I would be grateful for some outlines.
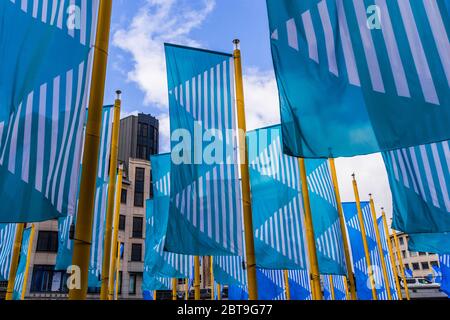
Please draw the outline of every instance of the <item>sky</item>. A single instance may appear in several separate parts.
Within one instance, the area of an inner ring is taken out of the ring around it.
[[[280,123],[280,116],[277,87],[272,63],[267,12],[264,0],[114,0],[113,7],[110,47],[105,94],[105,105],[114,103],[116,89],[122,90],[122,117],[139,112],[152,114],[160,120],[160,152],[169,152],[169,128],[167,83],[163,45],[166,42],[203,48],[218,51],[232,53],[233,49],[232,39],[240,39],[242,52],[247,126],[249,130]],[[356,173],[361,200],[368,200],[368,193],[373,194],[378,215],[382,214],[380,208],[385,207],[388,218],[392,215],[392,200],[386,171],[380,154],[375,155],[337,159],[336,163],[342,202],[354,201],[354,197],[351,174]]]

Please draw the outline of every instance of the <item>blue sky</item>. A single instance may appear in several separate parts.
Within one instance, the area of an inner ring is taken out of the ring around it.
[[[277,89],[273,71],[270,48],[267,12],[264,0],[115,0],[113,10],[110,51],[105,97],[105,104],[110,104],[114,101],[116,88],[123,91],[123,116],[138,112],[150,113],[160,119],[160,140],[161,152],[168,151],[169,141],[169,127],[165,63],[163,47],[164,41],[231,53],[233,49],[232,39],[240,38],[243,60],[247,126],[251,129],[279,123],[279,110]],[[387,216],[392,215],[391,195],[385,169],[380,155],[374,155],[347,159],[336,159],[338,177],[343,201],[354,201],[351,179],[352,172],[357,174],[362,200],[368,199],[368,193],[373,193],[377,208],[384,206],[387,210]]]

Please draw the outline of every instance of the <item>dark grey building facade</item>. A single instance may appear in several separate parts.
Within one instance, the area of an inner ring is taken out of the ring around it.
[[[126,172],[128,168],[128,159],[131,158],[149,160],[150,156],[158,153],[159,147],[159,120],[150,115],[141,113],[136,116],[132,115],[121,120],[120,126],[119,149],[118,160],[123,163],[125,167]]]

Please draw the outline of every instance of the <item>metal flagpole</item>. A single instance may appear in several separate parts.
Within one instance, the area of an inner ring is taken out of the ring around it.
[[[117,252],[116,261],[114,265],[115,265],[115,295],[114,300],[118,300],[119,290],[119,284],[120,266],[120,262],[121,256],[120,258],[121,250],[121,245],[120,241],[115,242],[117,243],[117,249],[116,247]]]
[[[356,203],[358,214],[358,218],[360,226],[363,244],[367,265],[368,267],[372,266],[371,262],[370,257],[366,235],[364,220],[362,212],[359,194],[358,188],[355,176],[355,174],[352,175],[353,179],[353,186]],[[372,296],[373,300],[377,300],[377,296],[376,292],[374,275],[372,270],[372,274],[369,274],[369,277],[371,285]]]
[[[16,225],[16,230],[13,248],[8,281],[7,291],[5,300],[12,300],[13,298],[14,287],[16,276],[19,260],[22,240],[24,227],[25,227],[25,223],[21,223]]]
[[[400,270],[403,282],[404,287],[405,289],[405,293],[407,300],[410,300],[409,290],[407,282],[404,268],[403,261],[399,245],[397,236],[395,230],[392,230],[398,259],[399,265]]]
[[[398,277],[398,273],[397,270],[394,256],[392,248],[392,244],[389,235],[389,231],[388,227],[384,210],[384,208],[381,208],[382,212],[382,216],[383,224],[385,232],[386,240],[388,248],[389,254],[390,259],[394,277],[396,288],[398,295],[399,299],[402,300],[402,296],[401,289]]]
[[[111,145],[109,175],[107,206],[105,228],[103,243],[104,243],[103,255],[102,276],[100,299],[103,300],[108,300],[110,290],[109,285],[114,283],[109,281],[110,277],[111,269],[114,268],[114,264],[111,264],[111,260],[113,260],[116,252],[112,243],[112,237],[114,218],[114,213],[115,199],[121,190],[116,189],[117,173],[117,163],[119,144],[120,113],[121,105],[121,91],[117,89],[116,93],[117,95],[114,106],[114,115]]]
[[[219,283],[217,287],[218,293],[218,294],[217,298],[218,296],[217,300],[221,300],[222,299],[221,294],[221,286]]]
[[[332,300],[336,300],[334,286],[333,279],[332,275],[328,275],[329,279],[330,287],[331,296]]]
[[[346,282],[348,282],[348,289],[350,293],[350,300],[357,300],[355,280],[353,271],[352,266],[350,253],[349,244],[346,231],[346,226],[343,211],[339,188],[337,177],[337,173],[335,163],[335,159],[329,159],[330,168],[336,200],[338,207],[338,213],[343,243],[344,252],[346,263],[347,273]]]
[[[300,169],[301,186],[302,188],[303,205],[305,214],[305,222],[306,236],[308,248],[308,253],[310,265],[311,283],[312,294],[314,300],[323,300],[320,278],[320,274],[317,255],[315,243],[315,237],[313,225],[312,218],[308,188],[306,172],[305,160],[299,157],[298,161]]]
[[[172,280],[172,300],[177,300],[177,280],[178,279],[174,278]]]
[[[112,247],[112,258],[109,270],[108,300],[113,300],[114,296],[114,275],[117,268],[117,259],[121,259],[115,253],[117,252],[118,255],[120,255],[120,246],[118,246],[118,236],[119,230],[118,232],[120,213],[120,206],[122,186],[123,172],[123,164],[119,165],[116,189],[115,194],[114,221],[112,241],[113,246]]]
[[[186,278],[185,281],[185,300],[189,300],[189,278]]]
[[[215,283],[213,282],[215,281],[214,279],[213,262],[213,256],[211,256],[210,259],[210,267],[211,285],[211,300],[215,300],[215,292],[214,287]]]
[[[83,167],[81,178],[78,209],[77,214],[72,264],[80,269],[80,287],[70,288],[69,295],[69,300],[82,300],[86,299],[88,284],[88,272],[92,234],[92,227],[94,207],[94,202],[96,182],[96,174],[98,166],[98,153],[100,141],[100,135],[103,101],[108,54],[110,29],[112,5],[112,0],[101,0],[99,4],[99,15],[94,52],[94,57],[92,73],[92,79],[90,91],[89,105],[82,165]]]
[[[194,294],[195,300],[200,300],[200,263],[199,256],[195,256],[194,259]]]
[[[22,290],[21,300],[24,300],[27,288],[27,284],[29,272],[29,268],[31,259],[33,240],[34,240],[35,229],[35,225],[33,224],[32,223],[31,230],[28,247],[27,254],[27,258],[25,272],[23,281]]]
[[[381,265],[382,267],[383,276],[387,293],[388,299],[388,300],[392,300],[392,298],[387,270],[386,263],[384,257],[383,250],[381,242],[381,239],[377,222],[377,218],[375,208],[374,201],[371,193],[370,195],[369,193],[371,211],[374,228],[376,236],[377,245],[379,253]]]
[[[352,300],[352,298],[351,298],[348,286],[348,282],[349,284],[347,277],[345,277],[344,282],[343,280],[345,291],[347,301],[348,300]]]
[[[256,263],[254,246],[253,227],[251,201],[249,177],[249,173],[247,164],[248,154],[248,149],[246,141],[246,128],[245,109],[241,54],[239,47],[240,40],[236,39],[233,42],[235,46],[234,55],[235,78],[236,84],[236,95],[238,128],[240,156],[240,166],[242,186],[242,196],[243,208],[246,254],[248,285],[249,300],[257,300],[258,298],[256,274]]]
[[[284,270],[284,278],[285,288],[286,296],[286,300],[291,300],[291,293],[290,289],[289,280],[288,270]]]

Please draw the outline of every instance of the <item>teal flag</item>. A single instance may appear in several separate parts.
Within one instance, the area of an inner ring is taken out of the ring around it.
[[[26,270],[29,253],[29,246],[31,245],[33,228],[31,227],[24,230],[23,233],[21,247],[20,251],[19,262],[17,268],[13,294],[13,300],[22,300],[22,296],[24,288],[24,283],[26,274]]]
[[[255,130],[247,133],[248,159],[251,193],[256,262],[258,267],[266,269],[292,269],[306,269],[308,265],[307,261],[303,203],[301,188],[299,165],[298,160],[282,153],[281,131],[279,126]]]
[[[89,270],[89,287],[97,287],[101,285],[101,272],[103,260],[103,248],[106,217],[107,201],[107,194],[109,183],[109,172],[112,132],[114,111],[114,107],[110,105],[103,107],[102,113],[102,121],[101,128],[100,145],[98,157],[98,166],[96,178],[96,186],[94,208],[94,215]],[[59,238],[58,251],[56,259],[55,270],[66,270],[72,264],[73,244],[73,240],[69,239],[71,225],[76,225],[76,214],[70,214],[65,217],[58,219],[58,232]],[[79,186],[79,179],[76,185]],[[79,164],[82,171],[80,163]]]
[[[0,281],[7,281],[9,278],[10,267],[15,236],[16,230],[16,224],[0,224]]]
[[[243,251],[243,237],[241,193],[237,155],[236,118],[233,59],[232,55],[166,44],[165,49],[167,67],[170,115],[172,161],[171,168],[171,196],[168,225],[165,246],[166,250],[176,253],[204,256],[229,255],[241,255]]]
[[[388,174],[390,186],[392,191],[394,208],[393,221],[393,228],[411,235],[418,233],[437,233],[450,232],[450,152],[448,140],[442,142],[417,146],[383,153],[383,157]]]
[[[153,200],[147,200],[146,205],[146,217],[147,221],[146,226],[147,227],[145,245],[146,249],[145,254],[144,268],[153,276],[184,279],[192,277],[193,263],[194,257],[189,255],[185,255],[164,251],[169,214],[170,190],[170,169],[171,167],[170,154],[159,155],[151,156],[152,173],[154,196]]]
[[[450,255],[450,233],[429,233],[427,234],[410,234],[408,242],[408,250],[412,252],[424,252],[433,253],[441,255]]]
[[[247,286],[247,272],[244,268],[244,258],[237,256],[219,256],[213,258],[213,270],[215,282],[222,285],[232,285],[236,286],[243,287]]]
[[[450,25],[449,1],[391,0],[350,1],[344,0],[266,0],[268,11],[273,61],[279,90],[284,147],[287,154],[309,158],[333,158],[343,156],[352,156],[390,150],[450,139],[450,47],[449,43]]]
[[[310,204],[312,215],[313,225],[316,242],[316,249],[319,265],[319,270],[321,274],[346,275],[347,272],[344,252],[342,232],[338,214],[338,207],[328,160],[314,159],[307,159],[305,162],[307,177],[308,188],[310,199]]]
[[[2,63],[0,69],[0,200],[2,204],[0,211],[0,223],[43,221],[75,213],[77,194],[77,182],[80,173],[79,166],[83,141],[82,135],[88,96],[90,75],[98,7],[98,0],[23,1],[0,1],[0,23],[2,30],[0,37],[0,59]]]

